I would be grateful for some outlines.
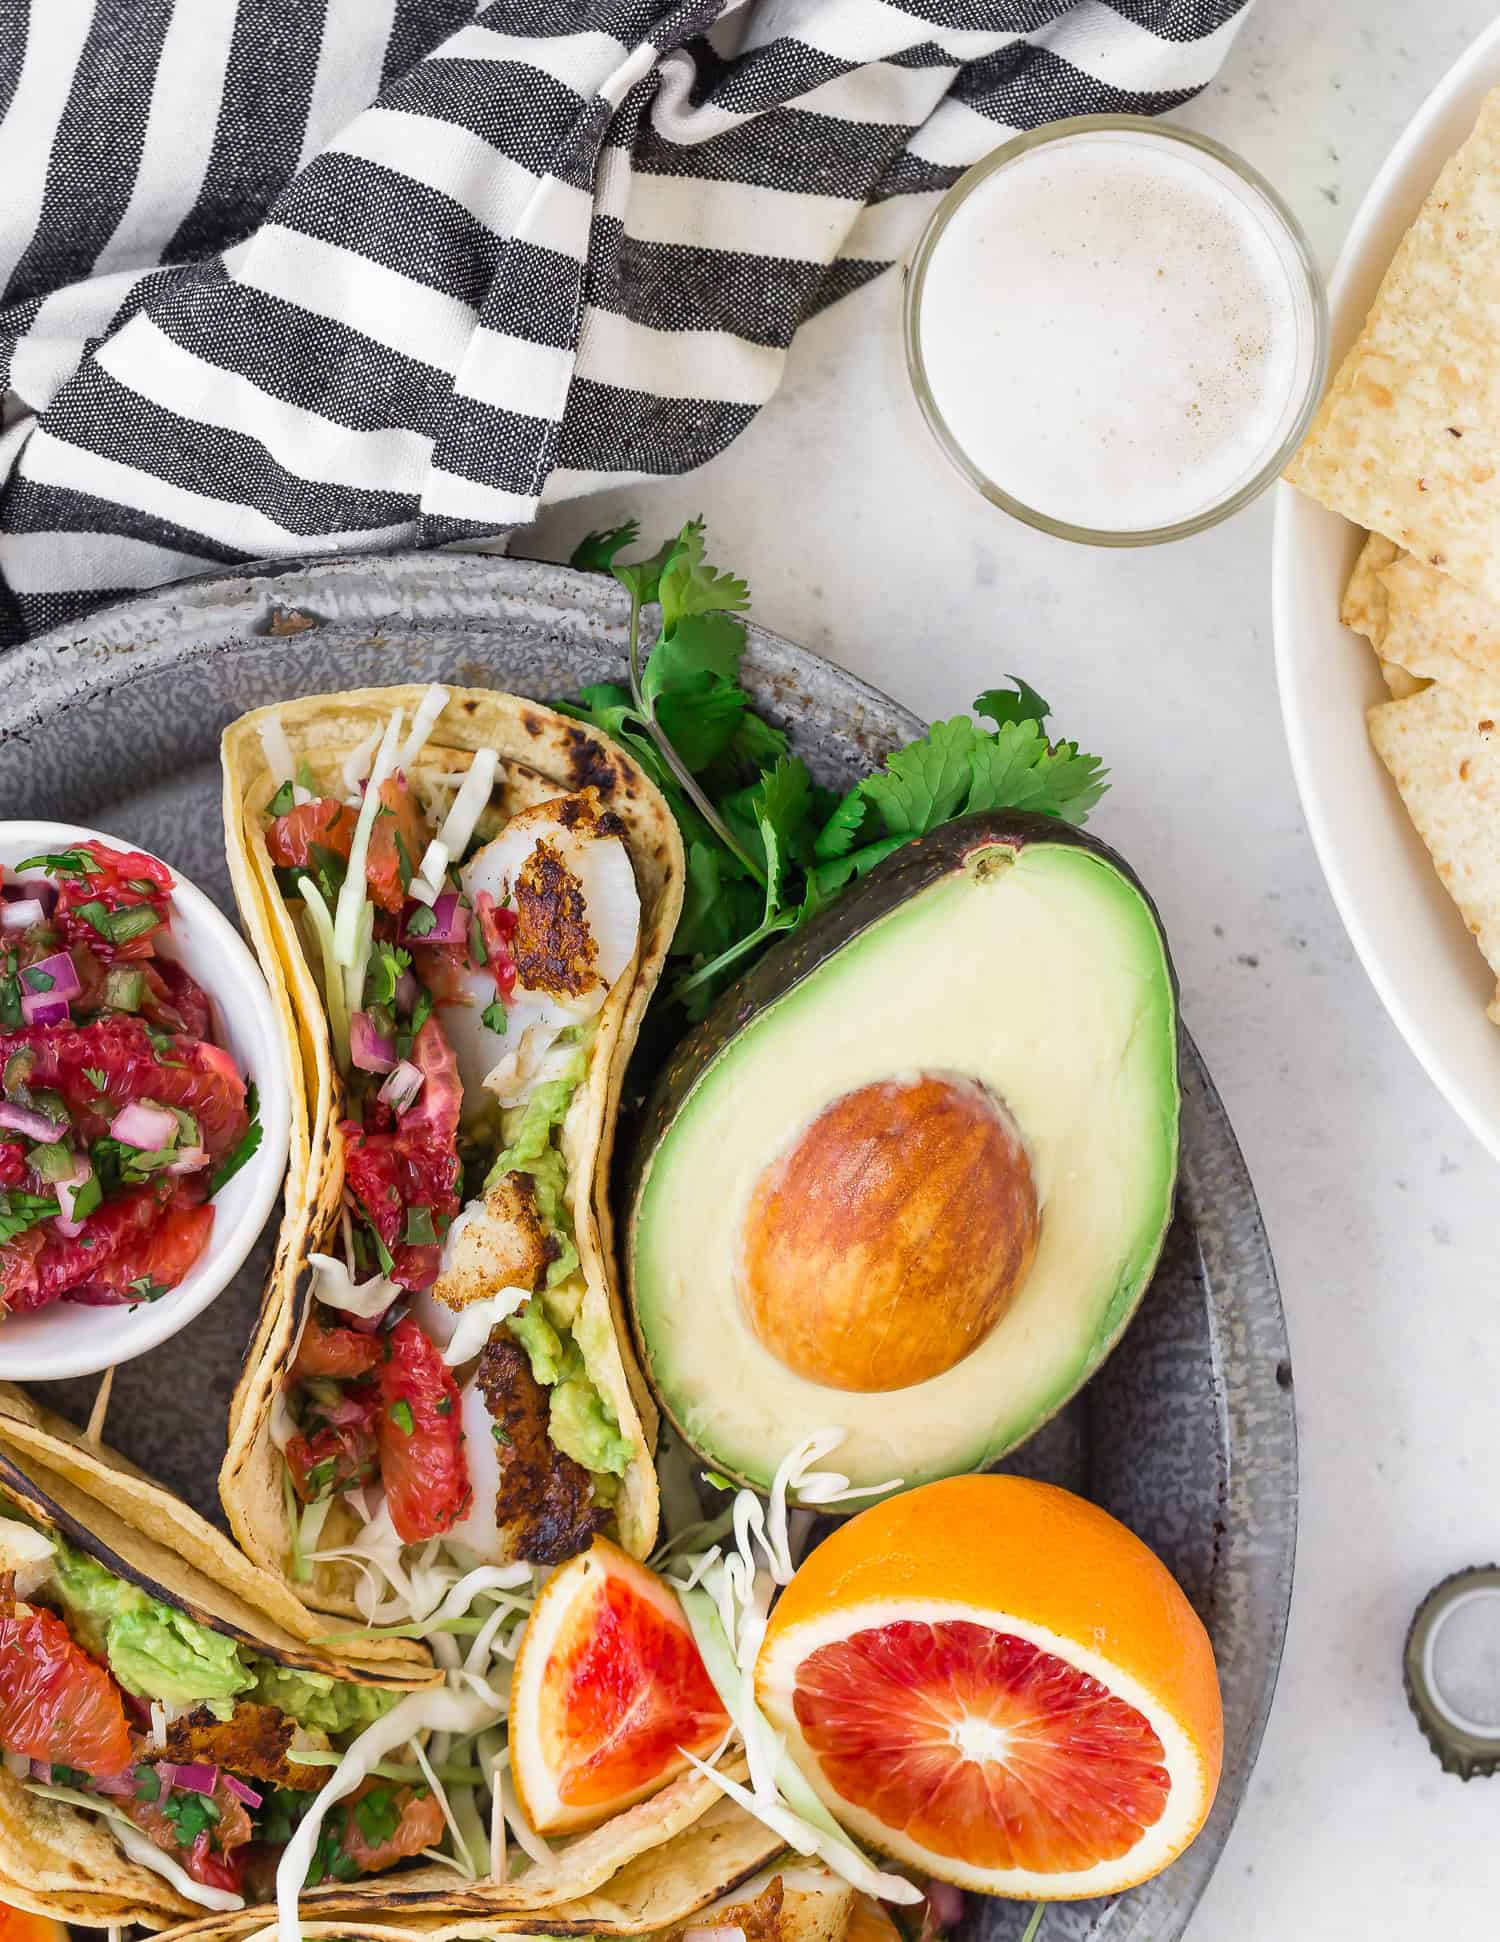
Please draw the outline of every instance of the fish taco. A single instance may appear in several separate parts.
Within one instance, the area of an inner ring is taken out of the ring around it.
[[[233,1911],[271,1891],[280,1850],[347,1744],[406,1697],[439,1678],[424,1650],[405,1641],[362,1641],[354,1655],[316,1645],[317,1622],[275,1578],[256,1569],[219,1533],[150,1479],[7,1386],[0,1388],[0,1900],[83,1924],[165,1926],[205,1910]],[[386,1868],[430,1845],[443,1822],[426,1790],[373,1784],[353,1801],[336,1826],[337,1868],[352,1878]]]
[[[612,1273],[606,1179],[623,1072],[681,907],[682,844],[665,801],[628,756],[583,725],[512,695],[412,686],[304,698],[242,717],[223,736],[224,806],[230,869],[243,920],[286,1017],[296,1105],[285,1225],[255,1337],[233,1405],[220,1494],[246,1552],[318,1608],[371,1622],[420,1621],[466,1570],[553,1565],[585,1550],[600,1531],[643,1558],[656,1538],[655,1415],[634,1361]]]

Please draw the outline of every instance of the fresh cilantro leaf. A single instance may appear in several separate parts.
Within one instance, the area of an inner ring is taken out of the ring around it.
[[[973,702],[972,709],[975,714],[993,721],[998,728],[1014,722],[1032,721],[1041,726],[1051,713],[1050,704],[1033,688],[1020,677],[1010,676],[1016,692],[997,688],[983,691]]]
[[[36,1195],[17,1188],[0,1191],[0,1245],[59,1213],[59,1204],[56,1198]]]
[[[394,1259],[382,1237],[372,1225],[367,1225],[366,1229],[374,1246],[382,1273],[389,1277],[394,1269]]]
[[[636,602],[643,606],[658,600],[662,572],[673,557],[680,543],[676,537],[665,542],[658,552],[643,561],[625,565],[613,565],[611,570],[616,580],[629,591]]]
[[[53,1762],[51,1773],[51,1783],[55,1786],[85,1789],[89,1786],[90,1776],[83,1770]]]
[[[389,1406],[388,1413],[391,1420],[404,1435],[409,1437],[414,1434],[415,1425],[413,1412],[410,1403],[405,1399],[399,1399]]]
[[[481,1013],[481,1021],[491,1031],[501,1035],[506,1034],[508,1027],[508,1015],[505,1005],[497,999],[484,1007]]]
[[[569,561],[571,567],[584,571],[606,573],[611,571],[616,555],[627,547],[634,545],[639,538],[640,526],[637,520],[631,519],[616,528],[588,533],[574,550]]]
[[[394,1836],[400,1817],[394,1789],[386,1787],[373,1789],[353,1803],[353,1811],[360,1830],[368,1844],[374,1848]]]
[[[367,1002],[371,1005],[393,1006],[395,1002],[396,987],[402,973],[411,966],[411,958],[409,952],[378,941],[373,945],[366,969],[366,988]]]
[[[747,582],[732,574],[719,572],[705,563],[705,525],[701,518],[684,525],[673,551],[659,576],[658,597],[661,606],[663,636],[673,635],[684,620],[694,616],[742,611],[750,606]]]
[[[169,1285],[158,1282],[148,1274],[135,1278],[127,1284],[126,1292],[130,1301],[153,1302],[169,1292]]]
[[[294,786],[291,780],[286,780],[280,785],[267,807],[267,813],[274,819],[289,812],[294,805],[295,799]]]
[[[810,806],[811,780],[806,766],[798,758],[782,757],[755,787],[752,796],[753,810],[763,843],[766,862],[766,919],[774,917],[782,901],[783,879],[795,838],[805,824]]]
[[[209,1180],[209,1196],[210,1200],[245,1166],[259,1148],[263,1137],[263,1128],[260,1120],[257,1088],[252,1080],[247,1087],[246,1108],[250,1118],[247,1131],[233,1151],[220,1161]]]
[[[925,833],[956,816],[964,806],[972,783],[975,749],[984,738],[969,716],[934,723],[926,736],[889,755],[883,770],[865,779],[861,792],[875,804],[889,834],[914,836]]]
[[[725,613],[686,616],[671,634],[665,634],[651,652],[642,674],[642,694],[649,704],[665,693],[690,694],[706,692],[714,678],[726,683],[735,682],[746,639],[745,625]],[[747,702],[742,690],[735,695],[741,711]]]
[[[104,1093],[107,1089],[108,1083],[108,1075],[103,1068],[85,1067],[82,1074],[96,1092]]]
[[[161,1786],[160,1778],[151,1764],[141,1764],[135,1768],[135,1798],[149,1803],[156,1802],[160,1798]]]
[[[982,738],[974,753],[973,778],[965,807],[966,812],[1004,808],[1024,809],[1081,822],[1106,791],[1102,766],[1096,757],[1080,755],[1075,744],[1059,744],[1054,751],[1034,720],[1003,726],[993,738]]]
[[[858,836],[868,819],[871,808],[861,790],[856,788],[839,803],[817,834],[814,847],[816,858],[824,860],[842,856],[855,846]]]
[[[435,911],[430,906],[420,905],[407,918],[405,928],[408,936],[419,938],[426,936],[434,929],[436,922]]]

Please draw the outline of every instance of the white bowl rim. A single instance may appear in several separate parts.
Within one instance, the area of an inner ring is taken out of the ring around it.
[[[1439,1043],[1430,1009],[1415,1004],[1388,968],[1382,948],[1366,921],[1359,889],[1332,828],[1298,671],[1297,626],[1291,607],[1294,554],[1301,543],[1299,521],[1310,502],[1284,480],[1276,486],[1272,558],[1272,615],[1278,692],[1291,765],[1312,844],[1338,913],[1362,966],[1386,1010],[1431,1079],[1479,1142],[1500,1160],[1500,1117],[1471,1077],[1470,1068],[1451,1059]],[[1447,69],[1413,114],[1372,181],[1352,221],[1328,285],[1331,331],[1330,371],[1334,372],[1358,328],[1345,313],[1354,284],[1367,272],[1366,256],[1393,196],[1399,193],[1433,125],[1492,56],[1496,65],[1491,85],[1500,84],[1500,20],[1498,16]]]
[[[0,1379],[37,1382],[95,1375],[161,1346],[208,1307],[244,1264],[281,1194],[289,1150],[290,1090],[285,1049],[285,1029],[254,955],[221,909],[167,858],[158,858],[173,875],[173,899],[185,917],[214,940],[217,960],[212,975],[200,979],[222,1017],[233,1013],[238,1030],[256,1045],[259,1062],[251,1074],[257,1085],[262,1133],[260,1147],[224,1191],[239,1186],[238,1207],[228,1222],[217,1217],[206,1255],[178,1286],[148,1305],[67,1305],[80,1344],[95,1343],[70,1354],[28,1348],[24,1337],[30,1315],[0,1319]],[[157,854],[123,837],[83,826],[42,819],[0,819],[0,862],[13,869],[12,858],[93,839],[111,848]],[[111,1339],[124,1313],[132,1319],[128,1346]],[[55,1304],[35,1312],[39,1319],[64,1305]]]

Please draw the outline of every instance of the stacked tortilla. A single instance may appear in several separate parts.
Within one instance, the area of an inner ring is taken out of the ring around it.
[[[1392,261],[1358,339],[1344,360],[1286,477],[1318,501],[1367,529],[1369,534],[1345,594],[1340,617],[1372,642],[1392,698],[1369,709],[1369,731],[1447,888],[1500,980],[1500,97],[1489,95],[1467,142],[1447,163]],[[1488,1014],[1500,1024],[1499,987]]]

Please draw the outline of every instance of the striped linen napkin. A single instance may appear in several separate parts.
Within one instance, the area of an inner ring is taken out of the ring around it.
[[[413,0],[0,0],[0,643],[20,640],[141,587],[257,559],[440,545],[519,528],[545,503],[699,465],[727,446],[775,390],[798,323],[899,258],[945,188],[1011,132],[1084,111],[1158,112],[1185,101],[1214,75],[1246,0]]]

